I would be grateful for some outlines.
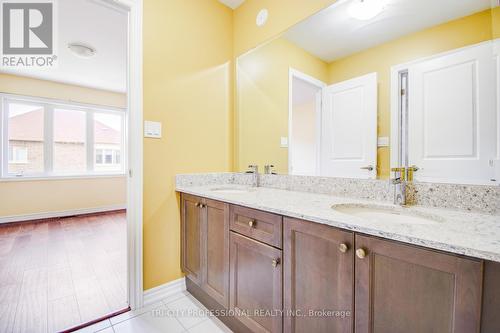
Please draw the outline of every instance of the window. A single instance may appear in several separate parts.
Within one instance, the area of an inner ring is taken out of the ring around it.
[[[45,113],[42,105],[34,103],[11,102],[8,106],[6,113],[7,121],[3,122],[8,125],[9,131],[7,132],[6,149],[8,152],[7,164],[6,168],[8,173],[20,175],[32,173],[39,173],[44,171],[44,141],[45,139],[43,121]]]
[[[96,169],[97,169],[106,165],[111,165],[115,166],[115,167],[120,165],[120,150],[116,150],[109,149],[105,150],[101,149],[96,149],[96,159],[95,163],[96,165]]]
[[[87,171],[86,150],[86,113],[83,111],[77,111],[69,109],[54,109],[53,146],[53,168],[56,173],[81,173]]]
[[[105,113],[94,113],[94,130],[95,160],[94,169],[100,171],[115,171],[121,169],[121,163],[120,156],[122,140],[122,121],[121,117],[115,114]]]
[[[0,159],[1,161],[1,177],[43,176],[87,175],[98,174],[120,174],[124,172],[123,156],[124,140],[124,120],[125,112],[120,109],[109,109],[28,97],[23,98],[6,95],[0,95],[1,105],[0,113],[3,118],[1,132],[2,142]]]

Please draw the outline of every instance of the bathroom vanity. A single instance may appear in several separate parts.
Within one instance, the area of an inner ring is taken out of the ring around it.
[[[500,308],[500,263],[500,244],[498,240],[499,216],[422,207],[400,208],[387,203],[268,188],[226,184],[227,185],[179,186],[182,222],[182,269],[186,273],[188,290],[211,310],[222,311],[219,318],[237,332],[499,332],[500,322],[497,313]],[[480,231],[489,225],[493,234],[485,234]],[[384,214],[392,215],[394,220],[383,220]]]
[[[500,7],[497,1],[470,0],[416,1],[340,0],[242,55],[235,60],[234,149],[232,168],[239,174],[184,175],[176,178],[182,217],[182,263],[189,291],[212,310],[225,310],[216,314],[236,332],[477,333],[500,333],[500,65]],[[354,14],[362,9],[378,11],[364,18]]]

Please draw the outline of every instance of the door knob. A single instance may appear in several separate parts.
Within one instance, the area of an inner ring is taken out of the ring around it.
[[[339,251],[343,253],[346,253],[348,250],[348,245],[344,243],[341,243],[339,246]]]
[[[274,259],[272,261],[272,265],[275,269],[280,263],[280,259],[278,258]]]
[[[359,168],[363,170],[373,171],[374,169],[375,168],[371,165],[369,165],[367,166]]]
[[[366,251],[362,248],[360,248],[356,250],[356,254],[358,258],[363,259],[366,257]]]

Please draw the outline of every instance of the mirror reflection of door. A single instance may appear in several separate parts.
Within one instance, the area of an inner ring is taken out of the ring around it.
[[[377,73],[373,73],[331,85],[324,89],[323,102],[320,165],[320,176],[375,179],[377,175],[376,167],[377,163]]]
[[[377,152],[377,74],[373,73],[328,86],[322,82],[295,70],[290,69],[290,88],[289,173],[297,175],[312,175],[338,177],[363,178],[376,178]]]
[[[319,175],[319,151],[321,110],[322,98],[322,90],[326,85],[322,82],[298,71],[290,69],[290,87],[289,154],[289,173],[297,175]]]
[[[415,165],[418,169],[414,178],[419,181],[444,182],[479,184],[495,183],[495,168],[498,142],[496,99],[495,93],[497,65],[491,55],[495,42],[487,41],[415,61],[400,65],[393,69],[393,74],[402,70],[408,73],[408,86],[401,90],[406,92],[408,100],[407,122],[398,131],[408,137],[407,150],[407,163],[411,166]],[[401,107],[397,113],[404,115]],[[392,89],[400,90],[394,84]],[[406,144],[399,141],[400,146]]]

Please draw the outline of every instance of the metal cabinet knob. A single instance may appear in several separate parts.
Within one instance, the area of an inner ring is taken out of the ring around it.
[[[369,165],[367,166],[359,168],[363,170],[373,171],[374,169],[375,168],[371,165]]]
[[[254,227],[256,223],[256,221],[254,220],[250,220],[248,223],[249,227]]]
[[[280,259],[278,258],[274,259],[272,261],[272,265],[275,269],[280,263]]]
[[[363,259],[366,257],[366,251],[364,249],[360,248],[356,250],[356,254],[358,258]]]
[[[348,245],[344,243],[341,243],[339,246],[339,251],[343,253],[346,253],[348,250]]]

